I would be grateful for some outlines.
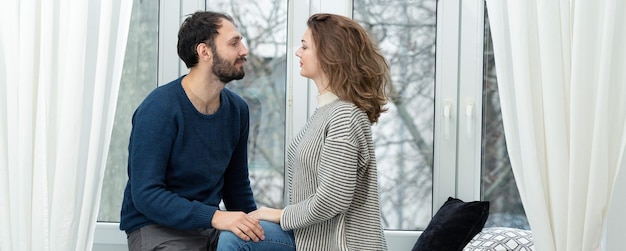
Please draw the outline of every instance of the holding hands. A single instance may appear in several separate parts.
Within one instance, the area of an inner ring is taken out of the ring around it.
[[[248,215],[255,219],[268,221],[280,224],[280,221],[282,213],[282,209],[277,209],[265,207],[262,207],[258,209],[249,213]]]
[[[219,230],[225,230],[230,231],[236,235],[243,240],[247,241],[251,240],[255,242],[265,239],[264,232],[259,222],[259,220],[243,212],[228,212],[217,210],[213,218],[212,223],[213,227]]]

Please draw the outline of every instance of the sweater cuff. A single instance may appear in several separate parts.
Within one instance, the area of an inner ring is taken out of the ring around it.
[[[212,224],[212,220],[214,216],[216,211],[220,208],[211,206],[205,205],[199,202],[194,202],[197,203],[196,208],[193,219],[197,228],[213,228]]]
[[[281,212],[279,225],[280,225],[282,230],[287,231],[291,229],[287,229],[285,225],[286,221],[285,219],[285,215],[286,207],[282,209]]]

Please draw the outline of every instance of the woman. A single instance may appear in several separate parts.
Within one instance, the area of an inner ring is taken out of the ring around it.
[[[330,14],[314,14],[307,21],[308,28],[302,39],[302,47],[295,53],[300,59],[301,75],[314,81],[319,92],[317,109],[301,132],[293,139],[288,151],[286,177],[289,202],[283,210],[264,207],[250,213],[254,218],[279,224],[284,233],[277,233],[287,239],[294,238],[297,250],[386,250],[380,214],[376,162],[370,126],[377,121],[384,108],[390,83],[388,64],[360,25],[347,17]],[[252,250],[263,250],[254,248],[275,237],[276,231],[266,229],[267,222],[263,222],[266,240],[255,243],[240,241],[239,246],[244,243]],[[220,237],[220,243],[235,239],[234,235],[224,231]]]

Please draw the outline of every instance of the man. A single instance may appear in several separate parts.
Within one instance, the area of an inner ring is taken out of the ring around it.
[[[259,221],[245,214],[257,209],[248,177],[247,152],[249,117],[248,106],[240,96],[225,88],[226,83],[244,77],[244,64],[248,51],[242,43],[242,36],[237,30],[231,17],[225,14],[212,12],[196,12],[184,21],[178,33],[178,54],[190,70],[188,74],[157,88],[149,94],[137,109],[133,116],[129,147],[128,172],[129,178],[125,189],[121,212],[120,228],[128,234],[129,250],[215,250],[220,230],[230,231],[242,239],[256,242],[264,239],[264,233]],[[219,205],[222,200],[227,211],[221,211]]]

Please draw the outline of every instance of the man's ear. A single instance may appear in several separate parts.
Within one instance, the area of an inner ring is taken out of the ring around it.
[[[205,43],[198,43],[196,47],[196,51],[198,55],[199,60],[210,60],[212,56],[212,53],[210,47]]]

